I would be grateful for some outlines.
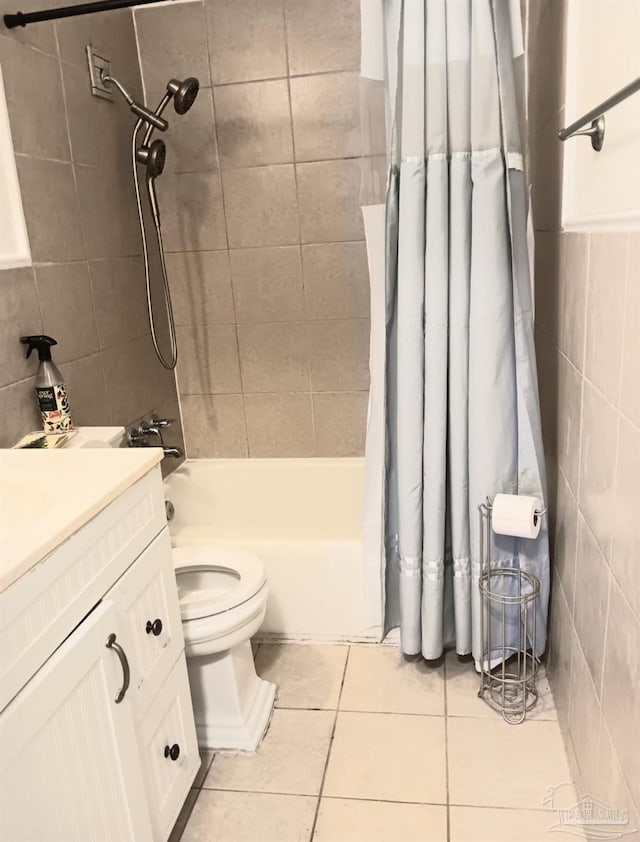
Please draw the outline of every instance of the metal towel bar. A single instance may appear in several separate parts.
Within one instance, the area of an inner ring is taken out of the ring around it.
[[[564,141],[574,136],[585,135],[590,137],[592,148],[596,151],[600,151],[604,143],[605,129],[605,122],[604,113],[620,103],[627,98],[640,90],[640,76],[627,85],[567,127],[560,130],[558,134],[559,139]],[[579,131],[590,122],[590,128]]]

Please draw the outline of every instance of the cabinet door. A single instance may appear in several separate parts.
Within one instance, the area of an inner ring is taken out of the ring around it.
[[[137,719],[142,718],[153,701],[184,647],[184,642],[169,533],[166,527],[160,533],[111,589],[105,597],[116,605],[123,628],[123,636],[131,665],[131,693]]]
[[[162,840],[167,838],[189,791],[200,765],[200,760],[186,665],[185,657],[182,653],[139,728],[139,739],[149,803],[153,819],[156,839]]]
[[[115,650],[106,647],[110,635],[116,633],[116,642],[121,642],[115,609],[110,603],[100,603],[76,629],[0,715],[0,838],[14,842],[144,842],[153,839],[142,776],[130,696],[126,693],[121,703],[114,701],[123,683],[123,665]]]

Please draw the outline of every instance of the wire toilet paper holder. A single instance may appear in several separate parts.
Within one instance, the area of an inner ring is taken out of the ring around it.
[[[535,575],[519,568],[503,566],[491,567],[491,534],[493,502],[488,496],[485,502],[479,505],[480,529],[480,576],[479,585],[481,600],[481,637],[483,649],[481,663],[481,681],[478,696],[503,716],[506,722],[513,725],[522,723],[538,700],[536,681],[539,664],[535,651],[537,612],[541,584]],[[534,517],[542,518],[547,512],[546,506],[534,511]]]

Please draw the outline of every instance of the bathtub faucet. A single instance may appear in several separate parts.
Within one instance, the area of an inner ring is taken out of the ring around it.
[[[184,456],[184,452],[180,447],[165,445],[162,436],[162,431],[168,427],[173,423],[173,419],[161,419],[151,416],[150,420],[144,420],[136,427],[129,432],[129,445],[132,447],[146,447],[155,446],[162,447],[163,451],[163,457],[169,457],[180,458]]]
[[[162,446],[164,457],[169,457],[180,458],[184,455],[183,451],[180,447],[174,446],[166,446],[164,445]]]

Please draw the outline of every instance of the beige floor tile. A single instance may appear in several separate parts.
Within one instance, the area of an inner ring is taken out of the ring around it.
[[[249,793],[210,791],[204,790],[200,793],[180,842],[309,842],[317,800],[313,797]]]
[[[450,842],[550,842],[556,833],[549,833],[550,829],[558,823],[557,813],[545,810],[525,810],[463,807],[450,807]],[[585,838],[578,828],[571,828],[571,835],[564,833],[558,838],[567,840]]]
[[[443,717],[344,712],[339,712],[325,780],[324,795],[328,796],[413,802],[445,803],[446,796],[445,747],[445,726]]]
[[[277,690],[277,707],[313,709],[336,709],[348,651],[348,646],[316,645],[293,645],[263,644],[256,659],[256,670],[261,677],[276,684]]]
[[[476,717],[501,719],[501,715],[495,711],[478,696],[480,678],[471,659],[460,659],[454,651],[449,651],[446,656],[447,713],[450,716]],[[537,686],[539,697],[537,704],[527,715],[528,720],[557,720],[557,712],[548,679],[543,665],[538,673]]]
[[[351,647],[340,705],[341,710],[364,711],[389,713],[424,714],[444,715],[444,671],[442,667],[437,668],[431,667],[421,658],[411,660],[404,657],[398,648],[389,646],[369,645]]]
[[[450,717],[448,722],[449,797],[452,804],[465,805],[540,809],[548,787],[571,780],[558,723],[550,721],[528,721],[515,727],[500,720]]]
[[[325,711],[281,710],[275,711],[266,737],[256,754],[236,755],[217,753],[204,784],[204,788],[306,795],[315,795],[319,793],[334,721],[334,712]]]
[[[447,824],[446,807],[430,805],[322,798],[313,842],[443,842],[447,837]]]

